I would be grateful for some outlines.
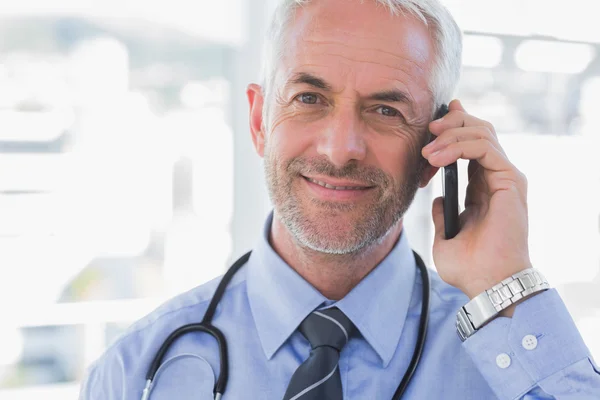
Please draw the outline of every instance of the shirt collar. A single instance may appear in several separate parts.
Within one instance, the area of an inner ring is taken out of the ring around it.
[[[273,216],[272,211],[266,220],[263,232],[247,264],[247,286],[249,303],[266,358],[271,359],[278,349],[312,311],[323,305],[328,305],[332,303],[282,260],[270,245],[268,239]],[[403,232],[400,239],[385,259],[342,299],[335,303],[351,320],[380,357],[384,368],[389,364],[396,350],[403,328],[412,294],[416,265],[407,237]]]
[[[337,302],[336,306],[350,318],[366,340],[374,349],[381,359],[384,369],[389,364],[397,348],[407,315],[413,290],[416,272],[416,262],[406,235],[404,229],[398,241],[391,251],[377,267],[372,270],[369,274],[342,299]]]

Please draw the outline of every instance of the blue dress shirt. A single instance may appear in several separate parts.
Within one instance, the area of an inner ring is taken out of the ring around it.
[[[408,366],[416,341],[422,298],[422,280],[404,232],[388,256],[345,297],[336,302],[327,299],[284,262],[267,242],[272,219],[271,214],[247,264],[240,270],[229,285],[213,319],[213,324],[222,330],[228,341],[230,374],[224,400],[247,399],[281,400],[294,370],[309,356],[310,344],[296,329],[304,318],[314,310],[335,304],[358,328],[359,334],[352,338],[342,351],[339,365],[345,400],[390,400]],[[469,300],[462,292],[442,281],[434,271],[430,270],[431,280],[430,320],[424,354],[403,399],[450,399],[471,400],[546,399],[575,400],[600,399],[600,373],[559,295],[553,288],[518,304],[512,319],[498,317],[462,344],[455,331],[456,311]],[[158,349],[168,335],[179,326],[201,320],[219,281],[215,279],[173,299],[133,325],[89,370],[81,389],[81,400],[136,400],[141,398],[147,370]],[[205,333],[192,333],[179,338],[168,352],[156,376],[150,400],[212,400],[215,380],[220,371],[216,341]]]

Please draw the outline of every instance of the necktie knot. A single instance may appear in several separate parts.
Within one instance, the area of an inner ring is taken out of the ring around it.
[[[345,346],[356,329],[354,325],[346,315],[342,311],[335,307],[323,310],[313,311],[300,325],[299,330],[311,344],[312,349],[323,346],[333,347],[339,351]]]

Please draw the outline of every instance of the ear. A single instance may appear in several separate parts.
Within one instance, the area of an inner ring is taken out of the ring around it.
[[[262,157],[264,156],[264,151],[265,135],[263,123],[263,117],[264,95],[261,86],[257,84],[250,84],[248,87],[246,92],[249,104],[249,116],[250,128],[254,145],[257,153]]]
[[[435,176],[439,169],[439,167],[435,167],[430,164],[426,159],[425,161],[427,164],[424,169],[421,175],[421,179],[419,183],[419,187],[421,188],[425,188],[429,183],[431,179]]]

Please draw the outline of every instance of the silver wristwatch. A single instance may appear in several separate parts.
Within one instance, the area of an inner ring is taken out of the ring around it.
[[[463,342],[485,324],[492,319],[500,312],[519,300],[534,293],[548,289],[550,287],[544,276],[534,268],[530,268],[515,274],[477,296],[459,310],[457,314],[456,326],[458,335]]]

